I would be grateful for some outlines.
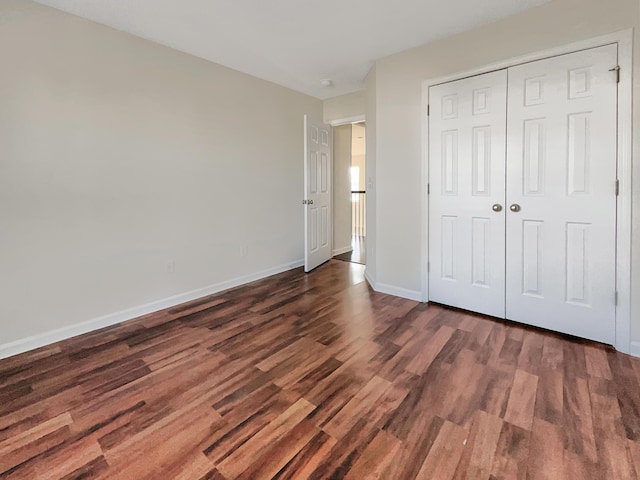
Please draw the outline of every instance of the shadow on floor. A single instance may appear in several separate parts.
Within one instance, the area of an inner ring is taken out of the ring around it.
[[[332,257],[335,259],[349,262],[362,264],[366,264],[366,237],[362,236],[352,236],[352,240],[351,244],[354,250]]]

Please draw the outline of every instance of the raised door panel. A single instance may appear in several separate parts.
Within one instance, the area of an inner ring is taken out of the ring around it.
[[[318,208],[312,206],[309,208],[310,218],[310,224],[309,222],[310,230],[310,252],[315,253],[319,249],[318,233],[320,229],[318,227],[319,219],[318,212]]]
[[[544,194],[545,174],[545,155],[546,151],[545,118],[537,118],[524,121],[523,127],[523,170],[522,175],[523,191],[523,195],[527,196]]]
[[[491,196],[491,126],[480,126],[473,128],[472,137],[472,192],[474,196]]]
[[[328,247],[329,235],[328,214],[328,210],[329,210],[327,206],[323,205],[321,208],[320,234],[320,243],[321,247]]]
[[[591,122],[592,112],[585,113],[577,113],[568,115],[568,125],[567,142],[568,146],[567,165],[567,187],[568,195],[583,194],[588,194],[590,182],[589,173],[591,160],[590,153],[592,141],[591,136]]]
[[[457,278],[456,258],[458,254],[457,229],[457,217],[446,215],[441,217],[441,262],[440,275],[441,279],[455,282]]]
[[[458,130],[450,130],[442,133],[442,165],[441,169],[442,173],[442,190],[443,194],[453,196],[457,195],[458,189]]]
[[[541,248],[543,241],[543,230],[544,222],[537,221],[526,220],[522,222],[522,247],[520,252],[522,269],[521,283],[522,287],[521,291],[523,295],[532,296],[539,298],[544,298],[544,292],[542,278],[543,261],[544,257]]]
[[[314,195],[318,193],[318,151],[311,151],[309,154],[310,158],[310,162],[308,184],[308,192],[310,195]]]
[[[491,267],[491,250],[490,237],[491,222],[490,218],[482,218],[474,217],[472,220],[472,264],[471,281],[473,286],[487,288],[491,287],[492,282],[489,274]]]
[[[566,265],[565,280],[566,302],[584,306],[590,306],[591,290],[591,285],[589,279],[589,267],[591,251],[590,244],[590,224],[576,223],[567,223],[566,228],[566,239],[565,250]]]

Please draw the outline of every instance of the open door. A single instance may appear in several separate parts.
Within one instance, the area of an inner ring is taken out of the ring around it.
[[[332,194],[331,185],[332,174],[331,165],[331,131],[329,127],[316,120],[304,115],[304,146],[305,150],[304,163],[304,198],[303,203],[305,211],[305,272],[309,272],[330,259],[332,251],[332,219],[331,198]]]

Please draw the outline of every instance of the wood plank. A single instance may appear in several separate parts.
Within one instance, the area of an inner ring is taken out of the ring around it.
[[[464,450],[456,471],[454,478],[457,480],[473,480],[483,478],[489,478],[491,472],[498,443],[504,422],[498,417],[482,411],[477,411],[473,419]]]
[[[640,478],[640,443],[634,441],[628,440],[628,446],[629,454],[632,460],[635,473],[637,478]]]
[[[288,430],[292,429],[300,423],[316,406],[303,399],[300,399],[265,427],[254,435],[244,444],[221,462],[215,465],[219,472],[226,477],[235,478],[243,472],[246,466],[245,462],[247,458],[255,457],[264,454],[265,450],[272,444],[285,436]]]
[[[540,369],[538,372],[538,381],[537,396],[535,404],[535,416],[550,423],[558,425],[562,425],[564,416],[564,373],[559,371],[550,369]]]
[[[598,462],[605,478],[634,478],[635,469],[624,427],[618,401],[613,395],[603,395],[599,393],[602,384],[589,382],[589,386],[595,442],[597,450]],[[615,387],[607,391],[615,391]]]
[[[530,442],[531,432],[506,422],[504,422],[497,445],[490,478],[497,480],[525,480],[527,475],[527,466],[529,455]]]
[[[565,449],[563,453],[564,474],[564,478],[571,479],[604,478],[604,474],[597,463],[592,462],[588,459],[571,451]]]
[[[530,374],[522,370],[516,370],[507,408],[504,419],[508,422],[520,427],[526,430],[530,430],[533,421],[538,382],[538,377]]]
[[[557,336],[552,334],[544,337],[543,344],[543,348],[540,366],[550,369],[557,370],[563,370],[564,352],[564,345],[562,340]]]
[[[384,473],[390,466],[392,462],[396,459],[401,448],[402,443],[392,435],[384,431],[380,431],[369,444],[365,449],[359,459],[354,464],[345,477],[345,480],[363,480],[385,478]]]
[[[324,426],[323,430],[339,440],[345,436],[353,427],[361,417],[361,415],[365,413],[374,406],[390,387],[391,383],[378,376],[374,376],[338,413],[335,417]]]
[[[564,444],[568,451],[580,454],[580,456],[593,463],[597,463],[597,449],[595,441],[595,434],[593,426],[591,401],[589,393],[587,381],[583,378],[575,378],[565,379],[564,390],[564,412],[562,426],[563,424]]]
[[[263,455],[255,457],[251,460],[247,458],[246,463],[250,464],[248,468],[242,472],[238,479],[245,480],[271,479],[317,435],[321,431],[311,421],[303,420],[286,433],[281,439],[275,442],[265,451]]]
[[[534,375],[537,375],[540,365],[543,352],[543,348],[544,336],[536,331],[528,331],[523,339],[522,346],[518,360],[517,366],[518,368]]]
[[[447,326],[441,326],[435,334],[425,344],[411,360],[404,369],[407,371],[419,375],[423,374],[450,339],[455,330]]]
[[[609,364],[607,354],[604,348],[593,345],[584,345],[584,349],[587,371],[590,376],[602,378],[611,380],[613,378]]]
[[[13,450],[19,449],[39,439],[64,427],[72,424],[73,420],[68,412],[59,415],[49,420],[43,422],[26,431],[8,438],[0,443],[0,460],[4,457]],[[2,468],[2,459],[0,461],[0,468]]]
[[[311,477],[314,472],[318,469],[329,456],[337,441],[323,431],[319,431],[317,435],[312,438],[274,477],[274,480],[287,480],[296,479],[305,480]]]
[[[564,452],[561,427],[552,424],[540,419],[535,418],[533,422],[531,433],[531,439],[527,469],[527,479],[534,480],[555,480],[563,478],[564,470],[563,456]]]
[[[453,478],[464,449],[468,433],[466,430],[450,422],[445,422],[418,473],[417,478],[437,478],[440,480],[448,480]]]

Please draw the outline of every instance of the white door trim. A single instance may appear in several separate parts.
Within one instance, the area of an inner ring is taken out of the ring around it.
[[[362,115],[357,115],[349,117],[337,119],[327,122],[331,127],[342,126],[340,125],[350,124],[361,123],[366,121],[365,114],[360,114]]]
[[[614,43],[618,44],[618,64],[621,68],[618,90],[618,154],[617,163],[620,192],[617,202],[617,240],[616,283],[617,291],[615,349],[628,354],[631,350],[631,249],[632,219],[631,215],[632,203],[632,104],[633,74],[632,69],[633,30],[629,29],[506,60],[479,68],[423,81],[422,86],[422,216],[421,264],[422,268],[422,301],[428,301],[429,296],[428,273],[429,261],[428,238],[428,226],[429,200],[428,195],[429,173],[429,135],[427,109],[429,102],[429,87],[435,85],[514,66],[521,64]]]

